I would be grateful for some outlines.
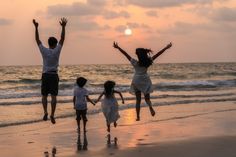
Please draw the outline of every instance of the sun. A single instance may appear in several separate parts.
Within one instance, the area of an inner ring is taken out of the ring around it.
[[[132,34],[132,30],[128,27],[124,30],[124,34],[127,36],[133,35]]]

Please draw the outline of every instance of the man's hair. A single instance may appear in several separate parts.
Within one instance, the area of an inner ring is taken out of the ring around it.
[[[56,38],[54,37],[49,37],[48,41],[49,47],[55,47],[56,46],[58,42]]]
[[[86,83],[87,81],[88,80],[83,77],[78,77],[80,78],[77,78],[76,82],[78,86],[82,88]]]

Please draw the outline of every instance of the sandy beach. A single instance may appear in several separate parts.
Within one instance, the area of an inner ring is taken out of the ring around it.
[[[20,157],[57,156],[61,157],[92,156],[100,157],[105,156],[134,156],[165,157],[169,156],[192,157],[198,156],[205,157],[213,156],[218,157],[224,157],[222,156],[232,157],[236,155],[236,150],[234,149],[236,145],[236,108],[234,102],[219,103],[205,103],[182,105],[165,106],[155,107],[157,114],[154,118],[150,116],[148,108],[142,108],[141,113],[141,122],[135,122],[135,109],[129,109],[120,111],[121,117],[116,128],[111,127],[111,134],[108,136],[105,125],[105,121],[101,113],[88,116],[89,121],[85,140],[83,133],[79,137],[76,130],[76,122],[74,118],[57,119],[57,125],[52,125],[50,121],[31,124],[7,127],[0,128],[0,156],[11,157],[16,156]],[[79,147],[76,143],[80,143]]]

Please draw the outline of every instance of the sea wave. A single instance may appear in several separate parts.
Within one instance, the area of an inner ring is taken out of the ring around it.
[[[164,94],[151,96],[151,99],[154,100],[159,99],[157,100],[165,99],[178,98],[183,99],[190,98],[188,99],[195,98],[202,98],[223,97],[228,97],[236,95],[234,94],[236,93],[228,92],[227,93],[213,94],[187,94],[189,95],[183,94]],[[34,98],[38,100],[25,100],[9,101],[2,101],[0,102],[0,106],[4,106],[21,105],[34,105],[41,104],[41,99],[36,97]],[[62,98],[56,101],[60,104],[72,103],[72,98]],[[135,97],[133,96],[129,96],[124,98],[126,99],[124,100],[135,100]],[[117,98],[117,100],[120,100],[120,98]],[[95,95],[97,95],[96,93]]]
[[[223,89],[228,88],[235,88],[236,86],[236,79],[231,79],[227,80],[196,80],[186,81],[166,82],[154,83],[153,86],[154,91],[207,91],[214,91]],[[0,99],[8,99],[21,98],[40,97],[40,85],[38,84],[39,85],[27,86],[21,86],[13,88],[9,88],[8,90],[2,89],[0,89]],[[73,89],[75,85],[74,83],[70,83],[66,82],[67,83],[60,83],[59,88],[59,96],[72,96],[73,92]],[[98,94],[102,92],[103,88],[103,84],[91,84],[86,87],[90,92],[90,94]],[[122,92],[129,92],[130,88],[130,84],[117,84],[116,89]]]
[[[165,101],[163,102],[153,103],[153,106],[159,106],[176,105],[186,104],[199,103],[203,103],[218,102],[235,101],[236,101],[236,97],[232,97],[233,98],[221,98],[203,99],[188,100],[172,101],[167,102]],[[30,124],[40,122],[44,120],[40,119],[36,119],[32,120],[33,119],[29,120],[25,120],[14,122],[5,122],[0,124],[0,127],[14,126],[17,125]],[[119,107],[119,110],[125,110],[131,108],[135,108],[135,104],[127,104],[129,105],[124,105]],[[76,116],[75,115],[74,111],[73,113],[68,113],[61,115],[55,117],[57,118],[64,118]],[[101,109],[93,109],[88,111],[88,114],[96,114],[101,112]],[[141,106],[146,107],[147,105],[142,104]],[[231,111],[229,110],[225,110],[225,112],[227,111]],[[233,110],[235,110],[234,108]]]

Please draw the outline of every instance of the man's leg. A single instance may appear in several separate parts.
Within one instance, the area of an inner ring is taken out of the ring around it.
[[[42,96],[42,103],[44,111],[44,115],[43,120],[47,121],[46,120],[48,119],[47,115],[48,117],[47,106],[47,96]]]
[[[57,101],[57,97],[52,95],[51,98],[51,114],[50,119],[51,117],[51,121],[54,125],[56,122],[54,116],[56,108]]]
[[[136,121],[139,121],[140,119],[140,111],[141,97],[141,93],[142,92],[138,91],[135,93],[136,97],[136,114],[137,116]]]

